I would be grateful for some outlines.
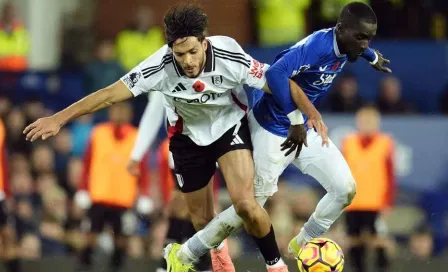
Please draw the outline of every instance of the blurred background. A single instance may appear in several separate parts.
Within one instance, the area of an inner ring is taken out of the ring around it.
[[[12,1],[0,0],[0,117],[5,125],[8,169],[8,209],[14,218],[20,256],[34,272],[37,264],[41,271],[54,271],[57,266],[70,270],[74,257],[83,245],[82,223],[84,212],[72,202],[83,170],[83,158],[91,129],[98,123],[108,120],[107,111],[80,118],[64,128],[53,140],[31,144],[26,142],[21,132],[28,123],[59,110],[86,95],[112,83],[164,44],[162,17],[174,0],[20,0]],[[339,147],[345,136],[356,130],[354,114],[365,103],[374,103],[382,113],[382,131],[391,135],[395,142],[395,159],[394,163],[396,186],[394,201],[390,211],[378,220],[387,253],[394,261],[394,271],[439,271],[448,265],[447,250],[448,232],[448,149],[445,142],[448,137],[448,60],[447,26],[448,0],[363,0],[374,8],[378,18],[378,34],[371,45],[391,61],[393,73],[389,76],[376,72],[363,60],[346,65],[344,73],[338,77],[331,91],[319,107],[330,130],[330,136]],[[227,35],[236,39],[250,55],[269,64],[278,52],[318,29],[333,26],[341,9],[350,0],[199,0],[209,17],[209,35]],[[281,249],[286,252],[287,244],[311,214],[324,191],[318,183],[292,167],[283,174],[280,189],[267,206],[272,217]],[[154,271],[151,260],[161,256],[165,229],[157,221],[163,208],[160,191],[156,151],[167,132],[162,128],[150,154],[149,165],[151,196],[157,207],[149,217],[136,222],[136,229],[127,247],[133,271]],[[253,244],[241,233],[230,240],[231,253],[241,271],[263,271],[263,265]],[[341,218],[326,235],[339,243],[348,256],[345,220]],[[98,256],[107,256],[112,250],[111,234],[106,230],[99,239]],[[137,126],[147,101],[145,96],[133,100],[133,124]],[[220,208],[226,208],[230,203],[222,181],[220,196]]]

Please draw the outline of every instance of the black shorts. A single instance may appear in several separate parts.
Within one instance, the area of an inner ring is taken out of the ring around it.
[[[8,217],[6,209],[5,201],[0,201],[0,228],[4,227],[8,222]]]
[[[180,190],[184,193],[194,192],[203,188],[207,185],[214,174],[216,170],[216,163],[219,158],[230,151],[243,149],[252,150],[252,146],[247,117],[244,117],[241,122],[230,129],[221,136],[218,140],[207,146],[199,146],[192,141],[189,137],[179,133],[175,133],[170,140],[170,151],[172,152],[175,168],[175,179]]]
[[[119,207],[102,204],[93,204],[90,209],[88,213],[90,224],[90,232],[95,233],[101,233],[103,230],[106,224],[110,225],[112,229],[114,234],[119,235],[123,235],[123,214],[129,209]]]
[[[372,211],[350,211],[345,213],[346,222],[348,235],[351,236],[361,236],[362,231],[366,230],[372,234],[376,234],[377,232],[375,226],[376,221],[378,216],[378,212]]]

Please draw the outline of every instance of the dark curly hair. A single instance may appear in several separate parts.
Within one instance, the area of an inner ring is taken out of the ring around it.
[[[164,17],[164,22],[167,44],[171,47],[177,39],[186,37],[193,36],[197,37],[200,41],[204,40],[205,36],[205,32],[208,25],[208,17],[200,7],[196,4],[188,4],[182,3],[174,6],[170,8],[167,12]]]

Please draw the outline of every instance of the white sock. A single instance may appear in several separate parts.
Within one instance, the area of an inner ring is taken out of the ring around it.
[[[300,245],[300,246],[313,239],[313,237],[312,237],[307,233],[303,227],[302,226],[300,233],[295,237],[296,239],[297,244]]]
[[[296,237],[297,243],[300,245],[312,239],[320,237],[327,232],[331,226],[343,212],[346,206],[349,205],[354,195],[356,188],[356,184],[345,161],[341,156],[339,160],[335,160],[337,164],[337,168],[331,160],[320,161],[319,166],[315,164],[311,164],[306,168],[305,172],[309,175],[313,177],[326,189],[327,193],[318,203],[315,211],[303,227],[300,232]]]
[[[214,248],[221,249],[224,247],[223,240],[224,240],[233,233],[239,230],[244,226],[243,221],[237,214],[233,206],[232,206],[217,215],[212,221],[207,224],[205,228],[198,232],[185,243],[188,247],[190,252],[194,256],[202,256]],[[267,197],[257,197],[257,201],[263,206],[267,200]]]
[[[285,265],[284,261],[280,258],[278,262],[273,265],[266,265],[267,268],[275,268],[280,267]]]
[[[200,257],[201,256],[196,256],[189,248],[187,243],[184,243],[181,247],[177,254],[177,256],[180,262],[184,264],[191,264],[197,262]]]

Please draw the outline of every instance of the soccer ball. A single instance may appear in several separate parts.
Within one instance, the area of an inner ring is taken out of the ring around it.
[[[300,272],[342,272],[344,265],[344,257],[341,247],[333,241],[329,239],[323,238],[317,238],[308,242],[302,246],[299,252],[298,257],[298,267]]]

